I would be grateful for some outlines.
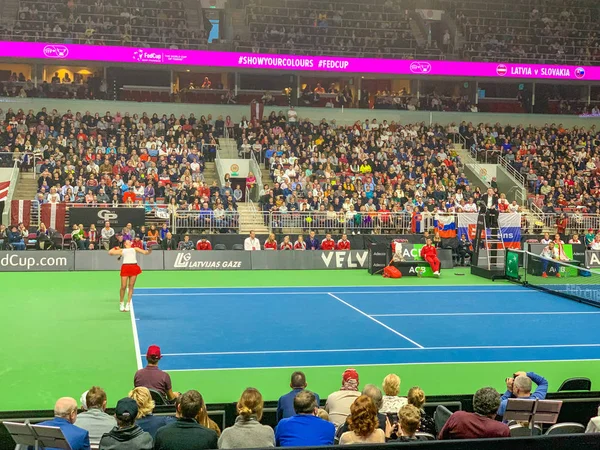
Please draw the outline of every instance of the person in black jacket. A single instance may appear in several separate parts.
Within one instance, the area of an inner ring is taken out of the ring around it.
[[[216,432],[197,423],[195,419],[204,404],[203,398],[199,392],[191,389],[178,398],[177,409],[177,421],[169,424],[159,429],[156,435],[154,450],[194,450],[217,449],[218,440]]]
[[[486,225],[490,228],[498,228],[498,218],[499,214],[498,205],[498,197],[492,188],[489,188],[486,194],[483,195],[479,203],[480,209],[480,213],[486,213]]]
[[[153,441],[151,435],[140,428],[135,422],[138,411],[138,407],[136,401],[130,398],[124,398],[118,401],[115,410],[115,415],[117,422],[117,427],[113,428],[110,432],[103,435],[99,444],[99,449],[104,450],[153,450]]]
[[[176,241],[173,237],[171,232],[168,232],[165,237],[166,238],[161,241],[161,246],[162,250],[176,250],[178,245]]]
[[[465,259],[467,256],[472,257],[472,252],[470,248],[471,245],[469,241],[466,240],[466,236],[462,233],[461,238],[458,242],[457,252],[460,266],[464,266],[465,262]]]

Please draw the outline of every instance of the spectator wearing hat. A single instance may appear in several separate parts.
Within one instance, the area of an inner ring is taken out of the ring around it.
[[[137,371],[134,377],[134,387],[144,387],[155,390],[169,400],[173,400],[180,395],[178,392],[173,392],[170,375],[159,369],[158,364],[162,357],[160,347],[155,345],[150,345],[147,351],[146,358],[148,363],[146,367]]]
[[[107,401],[107,397],[105,392],[101,387],[94,386],[87,391],[85,395],[85,403],[82,402],[82,405],[86,411],[78,414],[75,425],[89,432],[90,445],[98,444],[102,436],[106,433],[110,432],[117,424],[115,418],[105,412]]]
[[[325,409],[328,413],[332,422],[338,427],[342,425],[346,420],[350,413],[350,407],[356,398],[358,398],[361,394],[358,389],[359,383],[359,375],[355,369],[349,368],[343,374],[341,389],[329,395],[326,402]]]
[[[87,430],[82,429],[74,424],[77,418],[77,404],[74,398],[64,397],[57,400],[54,409],[54,419],[42,422],[37,425],[60,428],[72,450],[90,450],[90,445],[89,434]]]
[[[334,441],[335,427],[333,423],[325,421],[318,416],[319,412],[316,397],[311,391],[303,390],[294,397],[294,405],[295,415],[280,421],[275,430],[276,447],[291,447],[332,445]]]
[[[138,412],[138,407],[136,401],[129,397],[118,400],[115,410],[115,414],[117,425],[109,432],[103,435],[100,441],[99,448],[103,450],[153,450],[153,441],[151,435],[140,428],[135,422]]]
[[[308,387],[305,374],[300,371],[292,372],[290,383],[291,391],[279,398],[277,409],[277,420],[279,421],[285,418],[291,417],[295,415],[294,404],[294,400],[297,394]],[[314,393],[316,400],[318,406],[320,402],[319,397],[316,393]]]
[[[218,445],[218,438],[216,432],[201,425],[195,420],[204,405],[203,399],[200,393],[194,390],[186,391],[178,400],[176,410],[177,421],[169,424],[159,429],[156,435],[154,450],[193,450],[216,449]]]

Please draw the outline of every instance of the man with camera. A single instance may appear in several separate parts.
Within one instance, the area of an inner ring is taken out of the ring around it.
[[[506,379],[507,391],[502,395],[500,407],[498,409],[498,415],[502,417],[506,409],[508,399],[515,398],[535,400],[535,399],[544,400],[546,397],[548,389],[548,381],[543,377],[533,372],[516,372],[513,376]],[[535,383],[537,387],[534,393],[531,392],[533,383]]]

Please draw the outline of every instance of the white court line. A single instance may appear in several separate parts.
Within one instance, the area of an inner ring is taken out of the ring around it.
[[[481,316],[524,315],[589,315],[600,314],[600,311],[584,311],[574,312],[570,311],[564,312],[549,312],[545,311],[543,312],[486,312],[464,313],[409,313],[405,314],[401,313],[395,314],[394,313],[388,314],[368,314],[372,317],[424,317],[447,316]]]
[[[599,348],[600,344],[551,344],[549,345],[495,346],[473,346],[451,347],[421,347],[376,348],[337,349],[321,349],[281,350],[249,351],[214,352],[180,353],[164,353],[163,356],[224,356],[231,355],[284,354],[319,353],[373,352],[404,351],[435,351],[458,350],[508,349],[533,349],[556,348]]]
[[[528,360],[506,361],[463,361],[441,362],[414,362],[362,364],[353,364],[318,365],[282,366],[245,367],[227,368],[178,369],[166,369],[165,372],[194,372],[217,371],[231,371],[252,370],[283,369],[302,369],[350,367],[370,367],[393,366],[433,365],[479,364],[514,364],[537,363],[584,362],[595,362],[600,361],[600,359],[576,359],[566,360],[563,359],[559,360]]]
[[[132,326],[134,343],[135,349],[137,366],[138,370],[143,368],[143,364],[142,362],[140,346],[137,327],[136,320],[137,322],[135,315],[133,302],[131,302],[130,309],[130,314]]]
[[[205,292],[187,293],[136,293],[133,297],[162,296],[224,296],[247,295],[296,295],[319,294],[328,294],[332,293],[339,294],[406,294],[429,293],[506,293],[539,294],[538,291],[522,289],[488,289],[484,290],[420,290],[376,291],[360,290],[362,291],[334,291],[330,290],[324,291],[293,291],[275,292],[271,291],[263,292],[213,292],[209,293]]]
[[[384,289],[390,286],[361,285],[325,286],[296,286],[289,285],[285,286],[272,286],[271,289],[286,288],[307,288],[307,289],[331,287],[338,288],[375,288],[379,287]],[[170,286],[172,287],[149,287],[139,288],[136,290],[155,290],[176,289],[180,290],[195,289],[224,289],[220,286],[204,286],[190,287],[188,286],[176,287]],[[497,285],[493,284],[486,285],[486,284],[479,285],[467,284],[454,284],[446,287],[470,287],[479,286],[477,287],[493,286],[497,287]],[[254,289],[266,286],[234,286],[227,289]],[[414,285],[402,285],[396,286],[400,289],[415,287],[424,287],[418,283]],[[508,288],[513,288],[514,284],[506,282],[505,286]]]
[[[375,319],[356,307],[346,302],[332,293],[327,294],[338,301],[354,310],[364,316],[397,335],[401,337],[415,345],[421,349],[425,348],[418,343],[388,326],[376,319]]]

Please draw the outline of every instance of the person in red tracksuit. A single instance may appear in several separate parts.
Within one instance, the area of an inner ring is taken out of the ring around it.
[[[196,249],[199,250],[212,250],[212,246],[210,242],[205,238],[207,237],[203,237],[197,242],[196,247]]]
[[[280,246],[280,250],[293,250],[293,245],[290,241],[290,240],[289,236],[285,236]]]
[[[331,238],[331,234],[327,233],[325,238],[321,243],[321,250],[334,250],[336,246],[335,241]]]
[[[304,240],[302,235],[298,235],[298,238],[294,245],[294,250],[298,250],[302,251],[306,250],[306,243]]]
[[[277,250],[278,248],[277,243],[275,239],[275,234],[271,233],[268,238],[265,242],[264,245],[264,249],[267,250]]]
[[[343,234],[341,239],[337,241],[337,250],[350,250],[350,242],[347,238],[347,234]]]
[[[432,245],[432,241],[429,237],[426,241],[426,245],[422,247],[421,252],[420,250],[420,255],[425,261],[429,263],[432,269],[434,276],[439,277],[440,275],[440,266],[441,264],[439,259],[437,256],[437,251],[436,247]]]

